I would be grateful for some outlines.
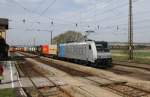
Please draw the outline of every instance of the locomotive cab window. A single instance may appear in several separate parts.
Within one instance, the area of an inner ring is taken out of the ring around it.
[[[109,50],[108,43],[104,42],[96,42],[96,48],[98,52],[109,52]]]

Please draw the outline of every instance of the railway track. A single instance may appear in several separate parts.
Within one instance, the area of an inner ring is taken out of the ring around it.
[[[111,90],[112,90],[112,92],[118,93],[120,95],[124,97],[150,97],[150,92],[144,90],[134,87],[124,84],[118,84],[116,85],[112,84],[114,85],[109,85],[106,87],[104,88],[107,88]]]
[[[134,68],[141,69],[145,70],[150,71],[150,65],[146,64],[142,64],[130,62],[119,61],[119,62],[116,61],[112,63],[114,66],[121,66]],[[29,57],[34,58],[41,58],[36,55],[27,53],[19,52],[22,54]],[[118,70],[118,72],[119,72],[119,71]],[[120,70],[120,72],[121,72],[121,71]]]
[[[113,62],[114,67],[115,65],[118,66],[122,66],[134,68],[141,69],[145,70],[150,71],[150,65],[146,64],[142,64],[129,62],[123,62],[119,61],[121,62]]]
[[[145,90],[141,89],[138,87],[138,88],[134,86],[128,85],[127,82],[114,82],[115,81],[108,78],[104,77],[101,77],[101,79],[105,79],[113,82],[111,84],[102,84],[96,81],[89,79],[88,80],[94,81],[96,83],[100,86],[113,92],[118,94],[119,95],[123,96],[124,97],[150,97],[150,91]]]
[[[67,96],[62,95],[58,95],[54,94],[56,95],[51,97],[54,97],[78,97],[78,96],[76,96],[74,96],[74,95],[76,95],[77,92],[77,94],[78,95],[79,95],[79,97],[97,97],[99,96],[93,96],[95,95],[89,92],[91,91],[82,90],[82,94],[81,91],[82,88],[77,86],[74,86],[70,88],[73,89],[70,91],[72,92],[73,91],[75,94],[73,92],[73,96],[70,94],[70,93],[65,90],[62,89],[63,93],[68,94]],[[45,89],[45,87],[38,88],[38,86],[36,90],[38,91],[39,88],[41,90],[42,88],[42,91],[46,91],[47,88],[48,90],[47,85]],[[47,95],[45,96],[41,95],[42,94],[44,94],[39,91],[40,95],[39,96],[42,97],[50,97],[52,96],[48,96],[45,92],[43,93]],[[71,74],[75,76],[76,76],[80,74],[82,75],[83,75],[83,72],[80,72],[80,73],[76,75],[74,74],[78,71],[72,71],[75,72]],[[37,76],[39,75],[34,74],[36,73],[30,73],[30,77],[31,75],[32,74],[33,74],[32,77]],[[37,73],[41,75],[41,72],[36,70],[36,72],[39,72]],[[76,92],[74,91],[73,90],[75,89],[76,90],[80,89],[81,90],[77,91]],[[28,64],[27,62],[26,64]],[[32,64],[31,62],[30,64]],[[31,71],[30,69],[29,71]],[[30,78],[31,80],[31,76]],[[30,68],[31,70],[31,67]],[[33,72],[33,69],[32,70]],[[43,74],[42,75],[43,77]],[[54,83],[55,85],[55,82]]]
[[[138,88],[137,87],[128,85],[126,82],[115,82],[115,81],[108,78],[101,76],[97,76],[101,79],[104,79],[108,81],[109,81],[113,82],[108,84],[103,84],[100,82],[96,80],[91,79],[93,80],[86,78],[89,76],[94,76],[96,75],[86,73],[84,72],[79,71],[71,69],[72,70],[67,70],[70,68],[64,67],[59,66],[61,65],[57,66],[59,65],[53,63],[53,66],[52,63],[51,65],[49,61],[38,58],[38,60],[36,57],[36,60],[45,64],[48,64],[53,67],[66,72],[67,73],[68,73],[73,76],[81,76],[88,80],[93,82],[100,86],[102,88],[106,89],[115,93],[124,97],[150,97],[150,91],[145,90]]]
[[[20,88],[16,89],[16,91],[17,97],[20,97],[18,96],[23,97],[29,97],[29,96],[25,90],[22,86],[20,82],[19,82],[20,86]],[[15,63],[14,61],[15,67],[17,71],[18,78],[18,82],[20,79],[19,78],[21,75],[19,71],[19,68]],[[22,94],[20,95],[17,94]]]
[[[146,64],[131,63],[129,62],[115,62],[114,65],[114,67],[107,70],[116,74],[117,74],[131,77],[142,80],[149,81],[150,81],[150,65]]]
[[[70,95],[70,93],[65,90],[60,86],[62,85],[57,85],[56,83],[51,80],[45,75],[41,72],[40,72],[34,68],[32,67],[32,63],[26,62],[25,63],[21,63],[21,65],[19,65],[19,67],[23,72],[29,79],[32,83],[33,84],[33,88],[27,89],[26,88],[26,92],[29,93],[27,94],[32,96],[30,97],[36,97],[34,96],[39,97],[72,97],[74,96]],[[37,85],[37,82],[36,84],[34,79],[33,81],[33,77],[40,77],[44,79],[45,80],[50,83],[50,86],[41,86]],[[31,66],[29,66],[25,64],[29,64]],[[32,90],[32,94],[31,92]]]
[[[114,74],[125,76],[134,78],[145,81],[150,81],[150,71],[144,69],[144,70],[139,68],[129,67],[117,65],[118,66],[115,66],[112,68],[106,70],[114,73],[116,73]]]
[[[113,92],[125,97],[149,97],[146,95],[149,95],[150,93],[149,91],[147,91],[137,88],[130,86],[127,85],[126,82],[116,82],[113,80],[108,79],[110,78],[100,77],[102,79],[108,80],[112,82],[111,84],[103,84],[98,82],[94,80],[89,79],[82,75],[83,73],[82,73],[78,73],[80,72],[79,70],[76,76],[79,76],[81,74],[81,76],[86,78],[84,79],[86,79],[98,84],[100,87],[107,89]],[[59,68],[57,67],[56,66],[58,64],[53,64],[55,65],[55,69],[56,68],[61,69],[60,68],[60,65]],[[64,71],[68,69],[64,67],[63,68]],[[73,72],[75,72],[71,70],[70,72],[71,73],[67,72],[68,73],[72,75],[71,71]],[[86,75],[88,75],[89,76],[89,74],[84,73]],[[90,75],[90,77],[91,76],[93,75]]]

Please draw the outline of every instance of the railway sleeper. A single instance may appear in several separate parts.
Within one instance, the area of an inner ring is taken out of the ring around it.
[[[117,85],[126,84],[128,82],[112,82],[114,83],[104,84],[100,84],[99,86],[103,87],[107,87],[111,85]]]
[[[62,92],[56,87],[50,88],[50,90],[47,86],[46,88],[39,89],[39,91],[43,93],[43,96],[47,97],[48,95],[48,97],[51,96],[62,95]]]
[[[136,88],[131,87],[126,85],[127,84],[118,84],[116,85],[112,84],[105,87],[109,89],[110,89],[114,92],[118,92],[117,93],[122,95],[126,97],[148,97],[146,96],[150,95],[150,93],[149,93],[146,91]]]

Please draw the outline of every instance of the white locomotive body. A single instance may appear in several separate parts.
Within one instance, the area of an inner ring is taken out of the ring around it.
[[[99,42],[93,41],[84,41],[86,42],[74,43],[67,43],[63,44],[63,56],[60,56],[68,59],[78,60],[79,61],[84,61],[84,63],[87,62],[85,63],[91,64],[98,67],[111,67],[112,63],[111,65],[112,59],[111,54],[109,48],[108,43],[103,41]],[[58,51],[62,53],[62,51],[60,50]]]

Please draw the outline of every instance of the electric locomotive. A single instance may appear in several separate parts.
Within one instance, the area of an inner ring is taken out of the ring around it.
[[[72,43],[59,44],[58,51],[58,57],[63,58],[61,59],[65,59],[69,60],[67,59],[74,60],[80,62],[89,64],[96,67],[106,68],[108,67],[112,67],[112,58],[110,50],[108,43],[109,42],[101,41],[84,41],[86,42]]]

